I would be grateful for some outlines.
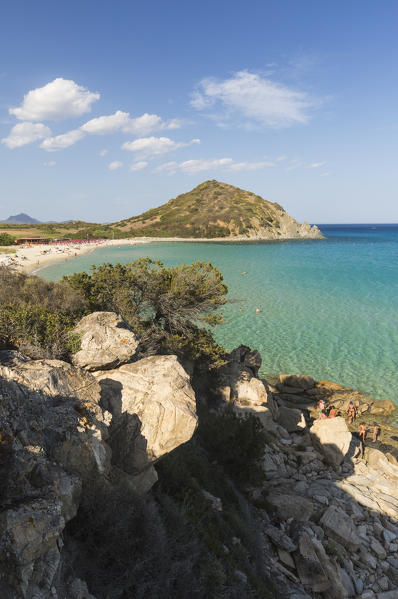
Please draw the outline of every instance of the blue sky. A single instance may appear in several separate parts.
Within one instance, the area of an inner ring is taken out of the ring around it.
[[[202,181],[214,178],[253,191],[284,206],[296,219],[312,222],[398,222],[397,182],[398,88],[398,3],[389,0],[379,3],[360,0],[325,2],[307,0],[251,1],[115,1],[51,2],[40,0],[2,3],[0,35],[0,219],[22,211],[42,220],[63,220],[74,218],[95,221],[114,221],[138,214],[196,186]]]

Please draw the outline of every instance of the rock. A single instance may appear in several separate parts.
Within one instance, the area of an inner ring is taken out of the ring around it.
[[[315,448],[324,456],[326,461],[335,469],[342,463],[349,450],[352,437],[344,419],[340,417],[337,417],[332,419],[316,420],[310,430],[311,439]]]
[[[350,576],[344,568],[340,567],[339,568],[340,576],[347,595],[347,597],[351,597],[355,596],[356,593],[353,582]]]
[[[94,373],[102,388],[102,406],[112,414],[112,421],[110,427],[110,443],[113,453],[113,458],[123,470],[131,474],[136,474],[144,469],[151,463],[191,438],[197,423],[195,395],[189,381],[189,377],[178,361],[176,356],[152,356],[133,363],[124,365],[114,370]]]
[[[375,599],[375,593],[371,590],[365,590],[361,595],[360,599]]]
[[[373,537],[370,541],[370,546],[372,550],[376,555],[379,559],[384,560],[387,556],[386,552],[384,548],[378,540],[374,538]]]
[[[290,387],[297,387],[301,389],[306,390],[313,388],[315,386],[315,382],[313,378],[307,375],[293,374],[279,374],[280,384]]]
[[[290,553],[291,552],[297,549],[297,547],[289,536],[281,530],[272,525],[268,525],[264,530],[265,534],[270,537],[273,542],[277,547]]]
[[[201,490],[204,497],[207,502],[212,508],[213,509],[217,511],[222,512],[222,502],[220,498],[216,497],[205,490]]]
[[[384,592],[381,592],[377,594],[377,599],[397,599],[398,597],[398,588],[395,588],[395,589]]]
[[[295,563],[290,553],[282,549],[279,548],[277,549],[279,558],[282,563],[289,568],[293,570],[295,569]]]
[[[81,348],[73,357],[73,363],[78,366],[90,371],[103,370],[113,368],[129,361],[134,355],[138,346],[138,342],[135,335],[122,318],[113,312],[94,312],[83,318],[74,329],[75,333],[81,336]]]
[[[335,599],[345,599],[346,593],[343,583],[341,579],[339,570],[335,562],[328,557],[321,542],[317,538],[310,535],[305,528],[299,535],[298,549],[293,555],[296,565],[298,575],[303,585],[315,593],[321,593],[328,592],[326,596]]]
[[[291,518],[304,521],[309,520],[313,512],[313,505],[311,501],[298,495],[289,494],[285,494],[278,492],[272,492],[267,495],[267,501],[275,507],[280,517],[285,520]]]
[[[386,577],[388,576],[383,576],[378,579],[378,583],[382,591],[388,591],[389,589],[390,584],[389,583],[389,579]]]
[[[279,407],[277,420],[279,424],[285,428],[289,432],[293,432],[301,430],[306,428],[306,422],[302,410],[292,409],[282,406]]]
[[[340,543],[347,549],[350,551],[357,551],[360,546],[361,540],[357,533],[356,528],[350,517],[340,508],[332,504],[325,512],[320,520],[320,524],[323,528],[326,534]]]
[[[369,411],[371,415],[383,414],[387,415],[391,414],[396,410],[396,406],[394,404],[391,400],[380,400],[373,402],[371,406]]]
[[[369,568],[376,570],[377,566],[377,561],[375,557],[370,553],[364,550],[365,551],[361,551],[361,559],[364,564]]]
[[[258,376],[259,369],[261,368],[262,361],[261,354],[256,350],[250,350],[250,348],[246,346],[241,345],[230,353],[229,357],[231,361],[238,363],[251,370],[254,377]]]

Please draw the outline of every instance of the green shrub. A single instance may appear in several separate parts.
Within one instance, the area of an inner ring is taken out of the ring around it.
[[[0,233],[0,246],[5,246],[14,245],[15,243],[15,238],[7,233],[3,232],[4,233]]]

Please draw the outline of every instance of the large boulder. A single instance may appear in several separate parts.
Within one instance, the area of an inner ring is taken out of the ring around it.
[[[358,550],[361,544],[361,540],[357,532],[356,527],[351,518],[340,508],[332,504],[325,512],[320,520],[320,524],[327,535],[343,545],[347,549],[354,552]]]
[[[309,527],[301,530],[298,536],[297,544],[298,548],[293,554],[299,578],[306,589],[310,589],[314,593],[320,593],[329,599],[347,599],[347,594],[343,582],[340,575],[340,571],[335,561],[327,555],[321,542]]]
[[[138,342],[135,335],[122,318],[113,312],[94,312],[83,318],[81,320],[73,331],[81,337],[81,348],[73,357],[73,363],[78,366],[87,370],[92,371],[115,368],[124,363],[128,362],[134,355],[138,346]]]
[[[270,492],[267,496],[267,500],[276,510],[280,518],[287,521],[290,518],[300,521],[300,520],[305,521],[309,520],[313,513],[314,507],[311,501],[305,497],[291,493],[282,493],[276,490]]]
[[[188,375],[178,361],[175,355],[149,357],[134,363],[124,365],[117,369],[103,372],[97,372],[96,377],[102,388],[102,406],[113,415],[110,427],[110,442],[113,452],[113,459],[127,472],[136,474],[163,455],[190,439],[196,427],[197,423],[195,395],[190,383]]]
[[[82,502],[98,491],[108,490],[110,497],[116,488],[134,496],[147,492],[156,480],[156,473],[150,461],[188,440],[196,426],[195,399],[188,376],[173,356],[154,357],[134,364],[134,372],[115,375],[115,379],[109,384],[112,371],[102,374],[108,382],[97,381],[91,373],[58,360],[30,360],[15,352],[0,351],[0,599],[46,599],[52,597],[67,597],[71,599],[91,599],[85,583],[73,577],[68,550],[62,550],[65,526],[76,515]],[[131,475],[131,463],[148,466]],[[102,407],[102,402],[113,409],[112,414]],[[110,440],[115,450],[111,458]],[[124,381],[127,388],[122,392]]]
[[[101,387],[90,374],[58,360],[29,360],[14,352],[0,352],[0,543],[0,576],[1,598],[9,599],[45,598],[55,596],[52,589],[60,578],[62,535],[66,525],[77,513],[85,483],[108,477],[111,467],[110,450],[105,441],[107,437],[106,419],[99,405]]]
[[[340,465],[349,451],[352,438],[351,432],[349,431],[345,420],[341,417],[329,419],[319,419],[315,421],[310,429],[310,433],[313,445],[324,457],[327,462],[335,469]]]
[[[289,432],[301,431],[306,428],[306,423],[303,412],[298,409],[290,408],[283,406],[279,407],[277,422],[282,426]]]
[[[298,388],[304,390],[312,389],[315,385],[315,380],[311,377],[307,375],[295,374],[280,374],[279,376],[280,382],[282,385],[293,388]]]

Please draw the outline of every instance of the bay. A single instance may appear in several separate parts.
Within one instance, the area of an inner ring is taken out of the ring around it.
[[[397,383],[398,311],[398,225],[319,225],[327,239],[295,241],[232,243],[160,242],[127,246],[100,248],[92,253],[40,270],[39,275],[49,280],[56,280],[67,274],[89,269],[92,264],[128,262],[143,256],[162,260],[166,266],[200,260],[209,261],[220,269],[229,288],[228,298],[234,300],[224,308],[225,323],[215,329],[216,339],[229,350],[241,344],[259,349],[263,358],[262,373],[306,373],[319,380],[330,380],[365,391],[375,399],[391,399],[398,405]]]

